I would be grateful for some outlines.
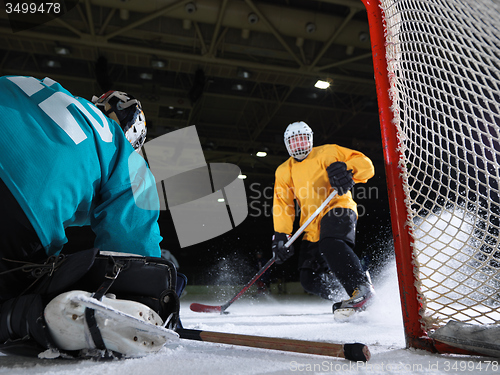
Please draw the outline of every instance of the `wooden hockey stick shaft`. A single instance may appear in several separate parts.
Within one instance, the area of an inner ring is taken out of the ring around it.
[[[250,288],[260,277],[276,260],[274,257],[268,261],[246,285],[227,302],[224,305],[214,306],[197,303],[193,303],[190,305],[190,309],[195,312],[219,312],[222,314],[227,308]],[[307,227],[319,214],[333,198],[337,195],[337,191],[333,190],[332,192],[308,219],[286,243],[284,247],[290,247],[293,243],[302,233]]]
[[[368,361],[371,356],[369,349],[366,345],[357,343],[351,344],[343,344],[298,340],[281,338],[256,336],[206,331],[179,328],[175,331],[179,334],[181,339],[185,339],[201,341],[258,348],[293,352],[298,353],[337,357],[343,358],[355,361]]]

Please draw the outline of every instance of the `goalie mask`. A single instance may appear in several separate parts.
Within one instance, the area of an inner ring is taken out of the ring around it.
[[[298,160],[302,160],[306,158],[311,151],[313,146],[313,131],[305,122],[301,121],[299,122],[295,122],[290,124],[285,131],[284,136],[284,141],[288,152],[290,156]]]
[[[135,150],[139,150],[145,142],[147,130],[145,118],[140,102],[132,96],[124,92],[118,91],[109,91],[99,97],[93,96],[92,101],[105,115],[118,123],[121,127],[128,141],[131,143]]]

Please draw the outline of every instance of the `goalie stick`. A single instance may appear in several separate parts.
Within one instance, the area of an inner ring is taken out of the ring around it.
[[[366,345],[360,343],[344,344],[298,340],[270,337],[256,336],[215,332],[179,328],[176,330],[179,334],[181,339],[185,339],[243,346],[266,349],[286,351],[306,354],[310,354],[343,358],[354,361],[368,361],[371,357],[370,351]]]
[[[190,305],[190,309],[195,312],[203,312],[207,313],[218,312],[223,314],[227,308],[249,289],[260,277],[276,260],[274,257],[268,261],[246,285],[227,302],[225,304],[217,306],[208,305],[197,303],[193,303]],[[326,206],[337,194],[337,190],[333,190],[332,192],[308,219],[286,243],[284,247],[289,247],[302,233],[307,227],[319,214]]]

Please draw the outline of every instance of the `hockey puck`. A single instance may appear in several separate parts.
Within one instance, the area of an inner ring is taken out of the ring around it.
[[[371,359],[371,354],[367,346],[363,344],[359,343],[355,343],[351,344],[344,344],[344,357],[349,360],[366,362]]]

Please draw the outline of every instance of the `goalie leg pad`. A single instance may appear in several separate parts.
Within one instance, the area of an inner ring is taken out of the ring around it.
[[[65,349],[57,345],[52,338],[43,315],[44,308],[49,301],[61,293],[73,290],[82,290],[93,294],[94,298],[102,300],[106,293],[114,294],[117,298],[140,304],[143,314],[150,314],[149,309],[159,316],[159,321],[163,321],[166,329],[173,329],[180,325],[179,314],[180,305],[177,290],[181,293],[186,281],[185,277],[177,273],[175,267],[171,262],[158,258],[149,258],[129,256],[95,256],[95,248],[86,252],[61,258],[62,262],[54,267],[48,263],[40,265],[41,270],[49,269],[53,272],[43,274],[37,281],[32,291],[37,293],[24,295],[3,303],[0,310],[0,351],[7,353],[14,353],[22,355],[32,355],[47,349]],[[136,350],[139,356],[147,349]],[[129,345],[126,354],[131,355],[132,350]],[[96,316],[95,326],[99,326],[99,320]],[[157,344],[152,344],[154,352]],[[122,344],[114,346],[121,348]],[[88,344],[87,348],[94,347]]]
[[[131,256],[113,256],[95,255],[95,248],[90,251],[62,258],[60,264],[54,266],[50,263],[40,265],[41,270],[49,269],[53,272],[45,273],[37,280],[32,291],[36,293],[21,296],[3,303],[0,312],[0,351],[21,354],[32,355],[47,349],[71,350],[72,345],[59,346],[61,339],[56,343],[51,336],[52,330],[48,329],[43,314],[46,304],[59,294],[73,290],[82,290],[92,294],[95,299],[102,301],[106,293],[114,294],[118,299],[131,303],[140,305],[139,312],[146,316],[151,316],[152,312],[160,317],[152,319],[155,323],[162,322],[167,329],[174,329],[179,323],[179,314],[180,304],[177,289],[181,292],[185,284],[185,277],[178,277],[175,267],[171,262],[158,258],[150,258]],[[122,336],[130,337],[129,333],[118,327],[115,331],[119,332],[119,339],[113,339],[108,332],[102,348],[130,356],[157,350],[157,345],[163,345],[161,340],[150,340],[146,336],[140,348],[120,342]],[[92,336],[86,323],[87,336],[83,336],[87,348],[95,347],[94,338],[103,334],[99,330],[106,321],[96,313],[94,321],[98,335]],[[70,316],[75,318],[77,324],[80,315],[76,312]],[[29,344],[30,353],[23,353],[25,345]],[[141,341],[141,334],[132,336]],[[51,310],[49,316],[56,314]],[[111,348],[105,343],[110,342]],[[155,343],[146,344],[150,341]]]
[[[115,294],[116,298],[138,302],[147,306],[159,314],[162,320],[172,320],[168,328],[173,328],[178,323],[180,306],[178,294],[176,293],[177,283],[177,274],[175,266],[169,261],[161,258],[129,256],[108,256],[98,255],[89,271],[72,289],[92,292],[97,291],[93,297],[98,298],[107,293]],[[114,280],[105,286],[107,280]]]

